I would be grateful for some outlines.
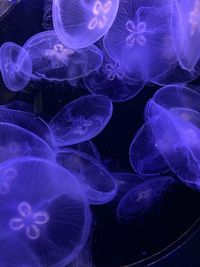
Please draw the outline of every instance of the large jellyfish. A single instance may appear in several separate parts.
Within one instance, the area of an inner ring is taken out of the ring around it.
[[[76,50],[69,48],[61,43],[56,34],[55,31],[45,31],[37,34],[33,36],[25,43],[23,47],[27,50],[30,55],[32,61],[33,67],[33,72],[32,79],[43,79],[59,81],[68,80],[74,80],[88,74],[97,69],[101,66],[103,60],[102,53],[99,48],[94,45],[83,49]]]
[[[121,67],[128,76],[134,80],[152,81],[157,77],[167,72],[174,60],[173,48],[170,36],[171,32],[171,14],[170,16],[171,1],[152,1],[144,1],[120,0],[119,10],[117,16],[111,28],[104,38],[104,46],[111,58],[119,63]]]
[[[28,84],[30,80],[32,72],[32,64],[31,59],[29,54],[25,49],[14,43],[9,42],[5,42],[1,47],[0,52],[0,68],[3,80],[7,88],[12,91],[19,91],[24,89]]]
[[[199,59],[200,53],[199,49],[200,31],[200,0],[174,0],[173,2],[172,31],[173,41],[176,51],[179,62],[182,68],[190,71],[194,71],[195,65]]]
[[[0,193],[0,214],[1,218],[0,225],[0,246],[1,244],[0,260],[3,252],[10,256],[13,248],[7,246],[7,251],[5,251],[5,245],[4,240],[18,238],[27,249],[24,249],[16,243],[12,244],[14,245],[18,261],[23,253],[24,258],[29,256],[28,249],[37,257],[41,266],[51,267],[61,267],[65,266],[73,260],[80,252],[87,240],[90,230],[91,217],[89,207],[80,187],[75,178],[68,172],[59,166],[50,162],[33,158],[19,158],[16,160],[11,160],[3,163],[0,167],[0,188],[4,186],[8,182],[8,188],[6,193]],[[8,180],[11,169],[15,176]]]
[[[165,176],[159,176],[161,177],[157,177],[149,179],[137,185],[127,192],[121,200],[118,206],[117,211],[117,216],[119,220],[128,221],[133,219],[139,216],[139,217],[143,215],[151,209],[156,203],[156,202],[159,203],[160,199],[164,193],[174,181],[175,180],[171,177]]]
[[[117,185],[115,181],[109,172],[102,166],[100,162],[96,161],[91,157],[83,153],[74,150],[68,149],[61,149],[61,151],[57,153],[57,162],[65,168],[75,176],[78,180],[82,186],[83,190],[84,190],[89,203],[97,205],[106,203],[110,201],[115,197],[117,190]]]
[[[108,31],[112,24],[116,16],[118,9],[119,4],[119,0],[75,0],[77,1],[71,0],[66,1],[64,0],[53,0],[53,19],[54,27],[59,39],[64,45],[73,49],[77,49],[87,47],[94,43],[102,37]]]
[[[68,104],[51,119],[50,125],[57,145],[63,146],[75,144],[85,141],[89,140],[97,135],[103,130],[110,120],[112,115],[112,109],[113,111],[112,103],[106,96],[100,95],[87,95],[89,96],[84,96]]]

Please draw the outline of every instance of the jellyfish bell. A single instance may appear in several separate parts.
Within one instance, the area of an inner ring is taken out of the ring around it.
[[[68,47],[74,49],[78,49],[87,47],[99,40],[103,36],[104,36],[111,26],[112,25],[117,13],[119,4],[119,0],[90,0],[92,1],[80,0],[75,1],[71,0],[66,1],[60,0],[53,0],[53,20],[54,28],[61,42]]]
[[[4,248],[4,244],[3,240],[9,238],[19,238],[22,243],[37,257],[41,266],[65,266],[78,256],[86,242],[90,231],[91,216],[88,204],[84,194],[73,176],[63,168],[51,162],[34,158],[19,158],[16,160],[11,160],[3,163],[0,167],[0,173],[4,172],[8,169],[13,168],[16,172],[16,176],[10,183],[7,194],[0,194],[0,201],[2,204],[0,208],[1,219],[0,242],[2,248]],[[26,250],[23,251],[17,244],[13,244],[18,255],[26,256]]]
[[[6,86],[9,90],[14,91],[14,92],[23,90],[28,84],[30,80],[32,72],[32,64],[30,56],[25,49],[14,43],[10,42],[6,42],[1,46],[0,53],[0,59],[1,57],[0,63],[0,67],[3,80]]]
[[[121,200],[117,208],[117,216],[119,220],[124,221],[129,221],[141,216],[148,212],[151,208],[153,208],[156,203],[159,203],[160,197],[161,199],[164,193],[174,181],[175,180],[171,177],[165,176],[159,176],[161,177],[156,177],[146,180],[132,188],[131,190],[127,192]]]
[[[82,49],[76,50],[69,48],[61,43],[58,38],[54,30],[47,31],[41,32],[33,36],[25,43],[23,47],[27,50],[30,55],[33,65],[33,73],[32,78],[37,80],[38,79],[45,79],[51,81],[63,81],[68,80],[73,82],[73,81],[90,73],[99,68],[102,63],[102,54],[100,50],[95,45]]]
[[[98,135],[106,126],[110,120],[112,115],[113,108],[112,103],[106,96],[100,95],[88,95],[75,100],[66,105],[63,109],[54,116],[50,122],[50,126],[56,143],[60,146],[73,145],[81,142],[86,141]]]
[[[117,190],[117,186],[115,181],[112,176],[101,163],[97,161],[93,158],[81,152],[70,149],[61,149],[57,154],[57,162],[65,168],[75,176],[81,185],[85,193],[89,203],[95,205],[105,204],[110,201],[115,197]]]

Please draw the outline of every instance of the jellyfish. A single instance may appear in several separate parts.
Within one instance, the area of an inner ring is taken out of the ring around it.
[[[135,135],[130,146],[129,157],[130,155],[130,161],[133,168],[138,174],[143,176],[146,175],[160,175],[160,174],[165,172],[169,169],[168,165],[160,152],[156,146],[156,141],[153,134],[150,123],[147,121],[138,131]]]
[[[33,67],[33,72],[32,79],[45,79],[50,81],[54,81],[75,80],[86,75],[87,75],[100,67],[102,63],[102,52],[95,45],[82,49],[76,50],[69,48],[61,43],[57,37],[56,32],[54,30],[41,32],[33,36],[25,43],[23,47],[27,50],[30,55],[32,61]]]
[[[0,68],[3,80],[6,86],[9,90],[14,91],[14,92],[23,90],[28,84],[30,80],[32,72],[32,64],[30,56],[25,49],[14,43],[9,42],[5,42],[1,47],[0,52]]]
[[[52,10],[52,4],[53,0],[45,0],[44,4],[44,8],[43,23],[43,28],[46,30],[53,30],[53,25]]]
[[[103,130],[110,120],[112,115],[112,109],[113,111],[112,103],[106,96],[100,95],[90,95],[84,96],[68,104],[60,111],[54,116],[50,122],[50,126],[56,143],[60,146],[64,146],[76,144],[81,142],[86,141],[96,136]]]
[[[42,139],[48,144],[53,147],[53,143],[51,130],[50,129],[46,122],[39,117],[29,112],[23,112],[23,111],[6,108],[0,106],[0,122],[14,124],[19,126],[37,135]]]
[[[119,220],[125,221],[129,221],[139,217],[143,216],[148,212],[154,207],[157,202],[157,205],[160,201],[160,200],[166,191],[167,190],[169,190],[170,185],[174,182],[174,178],[167,176],[163,176],[158,177],[155,177],[147,180],[137,185],[127,192],[121,200],[117,208],[117,216]]]
[[[99,70],[90,74],[90,75],[84,77],[84,83],[87,89],[93,94],[101,94],[105,95],[110,98],[114,102],[123,102],[128,100],[136,96],[142,89],[145,84],[141,81],[134,81],[128,78],[125,73],[123,69],[121,68],[119,63],[113,60],[104,52],[104,60]]]
[[[93,158],[83,153],[68,148],[66,149],[61,149],[57,154],[57,162],[62,166],[70,172],[77,178],[85,192],[87,198],[89,203],[95,205],[105,204],[110,201],[115,197],[117,190],[117,186],[115,181],[111,175],[101,163],[97,161]]]
[[[74,177],[68,172],[56,164],[45,160],[30,157],[24,158],[22,157],[15,160],[9,160],[0,165],[0,186],[3,181],[5,176],[1,175],[11,168],[15,170],[16,174],[15,178],[11,181],[9,191],[5,194],[0,194],[0,201],[1,205],[0,210],[1,217],[0,228],[0,243],[1,247],[0,260],[6,248],[4,242],[7,238],[18,239],[28,249],[22,250],[22,246],[18,246],[18,243],[14,243],[12,247],[7,247],[6,255],[10,254],[14,248],[18,260],[22,254],[25,259],[29,256],[29,250],[33,253],[41,266],[55,267],[60,266],[65,266],[76,258],[86,243],[90,231],[91,219],[91,215],[89,207],[81,188]]]
[[[175,60],[173,50],[172,41],[170,37],[171,31],[171,20],[170,18],[171,2],[167,0],[163,5],[163,1],[143,1],[121,0],[119,6],[119,10],[112,26],[104,38],[104,46],[107,52],[112,59],[118,62],[128,77],[135,81],[141,81],[145,82],[152,81],[168,71],[171,65]]]
[[[182,68],[190,71],[194,71],[196,65],[199,59],[200,54],[198,45],[200,36],[200,0],[173,0],[172,17],[172,31],[173,41],[179,63]]]
[[[89,1],[85,0],[79,0],[75,1],[71,0],[66,1],[60,0],[53,0],[53,20],[54,28],[61,42],[66,46],[73,49],[78,49],[87,47],[99,40],[103,36],[107,33],[114,21],[118,10],[119,4],[119,0],[93,0]]]
[[[48,159],[54,161],[55,159],[55,154],[54,152],[48,144],[38,136],[35,134],[26,129],[10,123],[6,123],[0,122],[0,162],[4,161],[11,158],[17,158],[23,156],[31,156]]]

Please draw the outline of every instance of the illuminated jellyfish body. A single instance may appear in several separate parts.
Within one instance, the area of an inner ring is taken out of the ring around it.
[[[0,228],[0,240],[1,248],[4,248],[4,241],[8,238],[19,238],[22,243],[37,257],[41,266],[49,267],[53,266],[58,267],[65,266],[73,260],[80,253],[86,242],[89,234],[91,218],[89,208],[81,189],[75,178],[68,172],[59,166],[48,161],[31,158],[20,158],[13,160],[1,164],[0,169],[1,176],[0,185],[6,181],[5,173],[12,168],[16,175],[10,184],[7,194],[0,194],[0,201],[1,205],[0,210],[1,217]],[[15,244],[14,243],[17,256],[27,253]],[[9,247],[6,253],[9,255]],[[4,250],[1,249],[0,255]]]
[[[32,61],[33,67],[33,79],[43,79],[59,81],[68,80],[74,80],[90,73],[95,70],[99,68],[102,63],[102,52],[95,45],[82,49],[74,50],[65,46],[61,43],[57,37],[56,33],[52,30],[53,31],[45,31],[37,34],[33,36],[24,44],[24,48],[27,50],[30,55]]]
[[[50,147],[45,141],[35,134],[26,129],[20,127],[16,125],[9,123],[4,123],[0,122],[0,162],[4,161],[11,158],[16,158],[22,156],[31,156],[53,160],[55,159],[55,155],[53,151]]]
[[[198,45],[200,37],[200,0],[173,0],[173,8],[172,13],[173,11],[172,22],[172,29],[173,41],[176,51],[179,62],[182,68],[190,71],[194,71],[195,66],[200,57],[199,45]]]
[[[49,127],[40,117],[28,112],[25,112],[18,110],[11,109],[3,107],[0,106],[0,122],[14,124],[19,126],[37,135],[46,142],[50,145],[53,146],[52,138],[52,134],[50,129]]]
[[[170,15],[170,8],[171,1],[165,1],[164,5],[162,1],[142,1],[122,0],[120,3],[118,12],[115,20],[109,31],[104,38],[104,46],[110,57],[119,63],[121,67],[127,75],[127,76],[136,81],[141,80],[145,82],[152,81],[157,77],[166,73],[174,61],[173,49],[170,37],[170,28],[171,24]],[[169,54],[173,56],[169,58]]]
[[[133,168],[139,175],[159,175],[169,169],[168,165],[156,146],[156,143],[153,132],[152,132],[150,124],[147,121],[138,131],[134,137],[130,146],[129,157],[130,155],[130,161]]]
[[[121,68],[119,63],[114,61],[110,58],[104,52],[104,60],[99,70],[90,74],[90,75],[84,77],[84,83],[86,87],[91,93],[96,94],[101,94],[105,95],[115,102],[121,102],[126,101],[132,98],[138,94],[142,89],[144,85],[142,81],[135,82],[127,77],[123,70]]]
[[[32,64],[30,56],[25,49],[14,43],[9,42],[5,42],[1,47],[0,52],[0,68],[3,80],[7,88],[12,91],[19,91],[24,89],[28,84],[30,80],[32,72]]]
[[[151,208],[152,208],[157,204],[159,203],[165,191],[169,189],[169,187],[174,181],[175,180],[171,177],[165,176],[159,176],[161,177],[157,177],[149,179],[137,185],[127,192],[121,200],[117,208],[117,218],[122,221],[128,221],[142,216],[149,212]]]
[[[81,185],[85,193],[89,203],[92,204],[97,205],[106,203],[110,201],[115,197],[117,190],[117,186],[115,181],[109,172],[102,166],[100,162],[96,161],[91,157],[81,152],[69,149],[62,149],[57,155],[57,162],[66,169],[70,172],[77,178]]]
[[[87,95],[89,96],[84,96],[68,104],[59,112],[51,119],[50,125],[55,141],[59,146],[63,146],[76,144],[85,141],[89,140],[97,135],[103,130],[110,120],[112,115],[112,109],[113,111],[112,103],[106,96],[100,95]]]
[[[159,105],[152,100],[148,103],[148,115],[150,119],[151,128],[155,138],[156,142],[155,142],[158,149],[163,156],[173,172],[185,183],[190,187],[200,189],[200,170],[199,166],[200,158],[200,145],[199,141],[200,131],[200,119],[199,112],[188,108],[175,108],[168,110]]]
[[[78,49],[82,48],[87,47],[94,43],[107,33],[113,22],[116,16],[118,10],[119,4],[119,0],[79,0],[75,1],[71,0],[66,1],[62,0],[53,0],[53,21],[54,27],[59,39],[65,45],[73,49]]]

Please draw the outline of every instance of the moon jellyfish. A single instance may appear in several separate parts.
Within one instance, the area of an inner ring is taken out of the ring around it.
[[[146,122],[138,131],[134,137],[130,146],[129,157],[130,155],[130,161],[133,168],[139,175],[159,175],[169,169],[168,165],[156,146],[156,141],[154,137],[154,135],[148,122]]]
[[[91,1],[83,0],[70,0],[66,1],[62,0],[53,0],[53,21],[54,27],[59,39],[65,45],[73,49],[77,49],[87,47],[95,42],[105,35],[113,23],[117,13],[119,5],[119,0],[89,0]]]
[[[200,53],[199,49],[200,31],[200,0],[173,0],[172,32],[173,40],[177,55],[180,64],[182,68],[190,71],[194,71],[195,65],[199,59]]]
[[[57,153],[57,162],[65,168],[75,176],[80,183],[87,197],[90,204],[97,205],[106,203],[110,201],[115,197],[117,190],[117,186],[114,179],[108,171],[97,161],[96,161],[91,157],[83,153],[74,150],[66,149],[61,149],[61,151]]]
[[[0,68],[3,80],[7,88],[12,91],[20,91],[24,89],[28,84],[29,83],[32,72],[32,64],[30,56],[25,49],[14,43],[9,42],[5,42],[1,47],[0,52]]]
[[[98,95],[87,95],[89,96],[84,96],[68,104],[59,112],[55,116],[51,121],[50,124],[55,140],[55,141],[59,146],[63,146],[75,144],[88,140],[96,136],[103,130],[110,120],[112,115],[113,108],[112,103],[106,96]]]
[[[171,59],[167,56],[173,54],[170,50],[173,50],[170,36],[171,32],[170,5],[172,1],[165,1],[164,5],[162,1],[143,1],[121,0],[116,18],[111,28],[104,38],[104,46],[110,57],[114,60],[119,63],[121,67],[127,75],[127,76],[136,81],[141,80],[145,82],[152,81],[157,77],[167,72],[170,67],[172,62],[174,62],[174,55]]]
[[[50,162],[33,158],[19,158],[16,160],[11,160],[3,163],[0,167],[0,187],[5,182],[7,177],[5,174],[8,170],[12,169],[16,174],[10,183],[8,192],[5,194],[0,194],[0,214],[1,218],[0,225],[0,236],[1,254],[4,247],[4,239],[13,238],[18,238],[24,245],[28,249],[37,257],[41,266],[55,267],[60,266],[65,266],[73,260],[80,253],[86,242],[89,234],[91,218],[89,207],[80,187],[75,178],[68,172],[59,166]],[[22,255],[27,258],[27,251],[22,249],[16,242],[14,245],[18,259]],[[7,253],[11,253],[9,246]]]
[[[11,158],[15,158],[23,156],[31,156],[48,159],[51,160],[55,160],[55,154],[53,151],[46,142],[33,133],[25,129],[13,124],[0,122],[0,162],[4,161]]]
[[[127,192],[121,200],[117,208],[117,215],[118,219],[124,221],[128,221],[138,217],[142,216],[146,213],[152,208],[153,208],[156,203],[159,203],[160,199],[164,195],[165,191],[169,189],[170,185],[172,184],[174,180],[172,177],[164,176],[159,176],[161,177],[157,177],[149,179],[137,185]]]
[[[52,81],[74,80],[88,74],[97,69],[101,66],[103,58],[102,57],[102,52],[94,45],[83,49],[75,50],[67,47],[60,42],[56,35],[55,31],[44,31],[33,36],[24,44],[24,48],[27,50],[30,55],[32,61],[33,67],[33,79],[46,79]]]
[[[125,73],[118,62],[115,62],[104,53],[104,59],[103,63],[98,71],[94,72],[89,75],[84,77],[84,83],[86,87],[91,93],[96,94],[101,94],[105,95],[115,102],[123,102],[128,100],[132,98],[138,94],[142,89],[144,85],[142,81],[137,81],[135,82],[127,77]]]

